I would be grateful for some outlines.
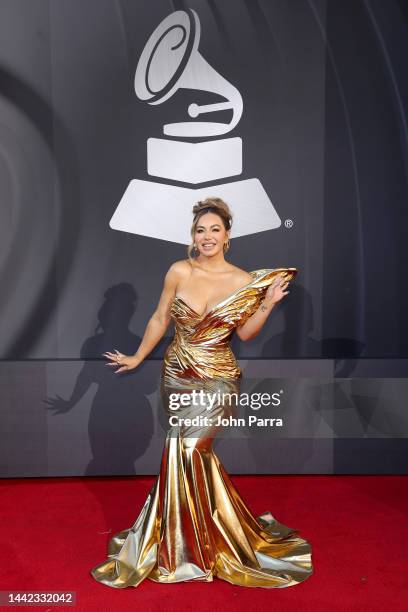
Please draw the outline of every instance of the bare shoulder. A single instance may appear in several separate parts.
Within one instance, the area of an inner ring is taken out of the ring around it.
[[[242,269],[237,266],[231,264],[231,272],[238,285],[241,284],[249,283],[253,278],[253,276],[248,272]]]
[[[169,268],[166,275],[166,279],[171,282],[172,281],[176,283],[183,279],[188,278],[191,272],[191,263],[186,259],[184,260],[179,260],[173,263]]]
[[[175,274],[182,275],[190,274],[192,268],[191,264],[188,259],[182,259],[184,260],[179,260],[175,262],[170,266],[169,271],[170,271]]]

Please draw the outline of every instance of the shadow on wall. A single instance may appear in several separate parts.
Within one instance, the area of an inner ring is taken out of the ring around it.
[[[54,411],[54,415],[68,412],[73,409],[88,390],[92,383],[96,383],[97,390],[91,406],[88,428],[92,458],[84,473],[89,476],[102,475],[135,475],[135,461],[145,453],[153,434],[154,428],[152,411],[147,396],[157,388],[157,378],[152,369],[144,367],[143,363],[134,371],[115,374],[114,369],[106,365],[108,360],[101,355],[105,352],[117,349],[125,354],[133,354],[140,343],[140,338],[130,331],[129,324],[136,309],[137,293],[130,283],[121,283],[108,289],[104,294],[105,300],[97,314],[98,323],[94,335],[86,339],[82,346],[80,355],[84,362],[73,388],[70,398],[66,400],[58,396],[46,400],[47,408]],[[89,355],[102,357],[100,361],[86,360]]]

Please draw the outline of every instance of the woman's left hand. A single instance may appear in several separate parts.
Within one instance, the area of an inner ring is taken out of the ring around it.
[[[284,290],[288,287],[289,281],[285,280],[280,274],[273,282],[269,287],[265,295],[265,301],[271,304],[275,304],[279,302],[283,297],[290,292]]]

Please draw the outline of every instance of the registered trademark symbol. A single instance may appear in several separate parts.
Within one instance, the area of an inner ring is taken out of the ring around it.
[[[286,228],[290,228],[293,227],[294,223],[292,219],[286,219],[284,223],[284,224]]]

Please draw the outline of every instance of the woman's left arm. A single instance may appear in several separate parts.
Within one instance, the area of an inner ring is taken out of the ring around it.
[[[283,281],[279,275],[270,286],[267,291],[264,299],[257,310],[255,312],[242,326],[236,328],[236,332],[239,338],[244,341],[250,340],[256,337],[262,328],[274,307],[290,291],[285,291],[288,285],[288,281]]]

